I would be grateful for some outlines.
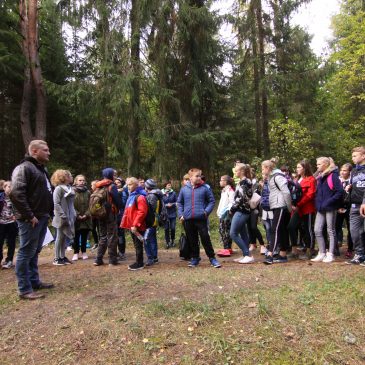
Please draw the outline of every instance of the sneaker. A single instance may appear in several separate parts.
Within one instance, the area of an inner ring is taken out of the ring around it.
[[[2,265],[2,268],[5,269],[10,269],[14,267],[13,263],[11,262],[13,261],[7,261],[6,263],[5,261]]]
[[[120,264],[119,261],[110,261],[109,264],[109,266],[118,266]]]
[[[231,255],[231,250],[227,249],[220,249],[219,251],[218,249],[217,256],[222,257],[230,257]]]
[[[327,263],[331,263],[331,262],[335,261],[335,255],[329,252],[328,251],[325,257],[322,262]]]
[[[94,261],[93,265],[96,266],[100,266],[104,265],[104,262],[102,260],[98,260],[98,259]]]
[[[94,244],[92,248],[90,249],[93,251],[97,249],[98,248],[98,244]]]
[[[244,258],[244,256],[241,256],[241,257],[234,259],[233,262],[238,262]]]
[[[169,242],[167,242],[165,246],[166,249],[169,249],[171,247],[171,243]]]
[[[264,245],[261,245],[260,249],[260,253],[261,255],[265,255],[266,254],[268,250],[267,249]]]
[[[73,250],[72,246],[68,246],[66,249],[67,253],[68,252],[74,251]]]
[[[361,262],[363,263],[360,263],[360,267],[361,266],[365,267],[365,262]]]
[[[221,265],[217,259],[215,258],[211,258],[210,261],[211,265],[216,268],[220,268],[221,266]]]
[[[355,254],[352,260],[346,261],[346,264],[359,265],[365,261],[365,257],[357,254]]]
[[[251,252],[255,250],[256,250],[257,247],[256,244],[250,244],[249,251]]]
[[[239,259],[238,263],[243,264],[249,264],[254,262],[254,260],[255,262],[254,257],[250,256],[244,256],[240,261]]]
[[[327,254],[318,252],[317,256],[314,258],[310,260],[313,262],[322,262],[324,259],[326,255]]]
[[[144,267],[143,263],[141,264],[137,263],[133,263],[135,264],[132,264],[128,266],[128,270],[135,271],[143,269]]]
[[[88,259],[88,255],[86,253],[82,253],[82,258],[83,260],[87,260]]]
[[[273,258],[273,263],[287,263],[288,261],[288,260],[287,256],[275,255]]]
[[[146,267],[151,266],[155,265],[154,264],[154,260],[152,259],[148,259],[145,265]]]
[[[72,261],[78,261],[79,257],[80,256],[76,253],[75,253],[72,258]]]
[[[62,259],[65,265],[69,265],[73,263],[66,257],[62,258]]]
[[[126,258],[125,254],[119,253],[118,257],[118,261],[125,261],[126,259]]]
[[[155,264],[159,263],[159,259],[157,257],[153,259],[153,260]]]
[[[58,266],[62,266],[66,265],[62,259],[54,259],[53,261],[53,265]]]
[[[200,261],[200,259],[198,258],[192,258],[189,263],[188,266],[189,267],[193,268],[198,266]]]
[[[170,246],[171,247],[175,247],[176,245],[174,241],[171,241]]]
[[[273,264],[273,256],[270,256],[268,254],[263,262],[264,264],[269,265]]]

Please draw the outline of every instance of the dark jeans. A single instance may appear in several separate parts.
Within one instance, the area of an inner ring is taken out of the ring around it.
[[[118,252],[121,254],[125,254],[126,246],[125,230],[122,228],[118,227]]]
[[[342,243],[343,241],[343,225],[345,221],[348,232],[347,239],[348,249],[349,251],[353,251],[353,243],[350,230],[350,211],[348,208],[345,213],[339,213],[338,211],[336,218],[336,233],[337,243]]]
[[[232,239],[239,247],[242,250],[243,256],[249,256],[249,241],[247,231],[247,223],[250,218],[250,214],[241,212],[240,211],[236,211],[233,216],[230,231],[230,235]]]
[[[97,251],[97,256],[96,261],[102,261],[104,255],[108,248],[109,262],[112,263],[117,263],[117,246],[118,242],[117,229],[117,217],[111,213],[110,213],[107,219],[99,221],[99,230],[100,234],[99,243]]]
[[[306,248],[310,249],[314,248],[315,241],[314,236],[314,214],[310,214],[304,215],[300,217],[297,211],[291,216],[288,226],[288,229],[290,237],[291,244],[293,247],[297,246],[298,240],[298,233],[301,227],[302,228],[301,232],[303,232],[303,238]]]
[[[214,258],[215,256],[214,250],[211,242],[209,233],[208,228],[208,224],[206,219],[190,219],[186,220],[184,225],[186,233],[191,249],[191,258],[200,258],[199,241],[199,235],[205,251],[209,259]]]
[[[6,238],[8,248],[7,252],[7,256],[5,260],[7,263],[8,261],[12,262],[13,260],[15,250],[16,238],[18,232],[18,228],[16,222],[11,222],[13,223],[4,224],[0,224],[0,263],[3,259],[3,245]]]
[[[254,209],[256,210],[251,210],[250,214],[250,218],[247,225],[248,227],[248,233],[250,241],[250,243],[255,244],[258,239],[260,245],[264,245],[264,243],[262,235],[258,228],[258,221],[259,213],[258,209]]]
[[[136,253],[136,263],[143,265],[144,259],[143,250],[143,246],[144,242],[137,238],[137,237],[135,234],[131,233],[132,238],[134,245]],[[142,237],[144,236],[145,232],[139,232]]]
[[[276,209],[273,209],[273,213],[272,232],[271,236],[272,238],[270,245],[269,251],[274,253],[278,248],[282,251],[287,251],[289,247],[289,236],[287,227],[289,223],[290,219],[290,215],[289,211],[285,208],[280,208]]]
[[[47,226],[49,217],[40,217],[38,223],[34,228],[30,222],[19,220],[17,221],[19,229],[19,238],[20,242],[17,256],[15,272],[17,277],[19,294],[26,294],[32,292],[34,287],[38,286],[41,282],[39,278],[38,265],[38,256],[41,251],[43,242],[46,234]]]
[[[77,254],[80,252],[80,242],[81,244],[81,252],[84,253],[86,252],[86,248],[88,235],[89,230],[87,229],[81,229],[75,231],[75,235],[73,245],[74,253]]]
[[[365,255],[365,238],[364,227],[365,219],[360,214],[360,206],[353,206],[355,207],[351,207],[350,214],[350,224],[351,236],[353,240],[354,247],[355,253],[361,256]]]
[[[272,227],[272,219],[269,219],[269,218],[265,220],[262,220],[262,223],[264,227],[266,235],[266,237],[268,245],[270,245],[271,241]]]
[[[176,217],[172,218],[168,218],[166,224],[164,228],[165,230],[165,238],[166,244],[171,243],[169,242],[174,242],[175,238],[176,222]]]

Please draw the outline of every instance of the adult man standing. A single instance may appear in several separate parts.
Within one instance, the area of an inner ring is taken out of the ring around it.
[[[44,166],[49,160],[50,152],[47,143],[41,140],[32,140],[28,147],[28,154],[25,158],[14,170],[12,176],[12,189],[10,198],[15,208],[15,214],[19,229],[20,244],[17,256],[16,265],[16,273],[18,284],[19,297],[23,299],[37,299],[45,296],[39,293],[35,293],[34,290],[53,288],[53,284],[42,282],[39,277],[38,268],[38,258],[46,232],[49,218],[53,210],[52,187],[46,170]]]

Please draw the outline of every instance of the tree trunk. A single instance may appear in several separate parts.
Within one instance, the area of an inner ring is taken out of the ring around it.
[[[28,37],[28,13],[26,4],[26,0],[20,0],[19,4],[20,22],[20,27],[22,38],[22,49],[25,60],[24,70],[24,74],[23,93],[20,114],[20,120],[22,136],[24,145],[26,150],[30,142],[34,137],[31,127],[30,114],[31,101],[32,83],[31,79],[29,54]]]
[[[263,153],[265,158],[268,158],[270,153],[269,125],[268,116],[268,105],[267,88],[265,66],[265,35],[262,16],[262,7],[261,0],[257,0],[256,15],[258,31],[259,45],[259,56],[260,64],[259,68],[260,78],[261,100],[262,112],[261,110],[262,124],[262,131]]]
[[[255,16],[255,2],[251,0],[250,9],[251,35],[251,39],[253,60],[254,82],[255,108],[255,113],[256,135],[256,153],[258,157],[262,157],[262,133],[261,118],[260,95],[260,84],[259,65],[258,67],[259,61],[257,49],[257,36]]]
[[[140,40],[141,36],[140,23],[140,17],[139,0],[132,0],[132,5],[130,17],[131,29],[131,65],[133,74],[131,96],[131,115],[128,124],[128,150],[129,154],[128,159],[128,173],[131,175],[135,175],[139,174],[140,157],[139,150],[140,143],[139,139],[140,133],[140,61]]]
[[[37,15],[38,11],[37,4],[38,6],[38,0],[28,0],[29,11],[28,12],[28,37],[29,51],[30,67],[33,83],[35,89],[37,102],[36,107],[36,119],[35,138],[45,140],[46,138],[46,121],[47,115],[46,94],[43,82],[39,56],[38,29]]]

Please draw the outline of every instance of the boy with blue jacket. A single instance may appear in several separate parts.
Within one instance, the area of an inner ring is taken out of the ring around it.
[[[192,258],[188,266],[190,267],[194,267],[198,266],[200,261],[199,239],[199,235],[203,246],[212,266],[217,268],[222,267],[215,257],[215,255],[208,230],[208,217],[214,209],[215,200],[212,191],[204,184],[201,178],[202,172],[201,170],[194,168],[189,170],[190,181],[181,190],[177,201],[178,211],[178,215],[181,222],[184,222],[187,238],[191,246],[191,254]]]

